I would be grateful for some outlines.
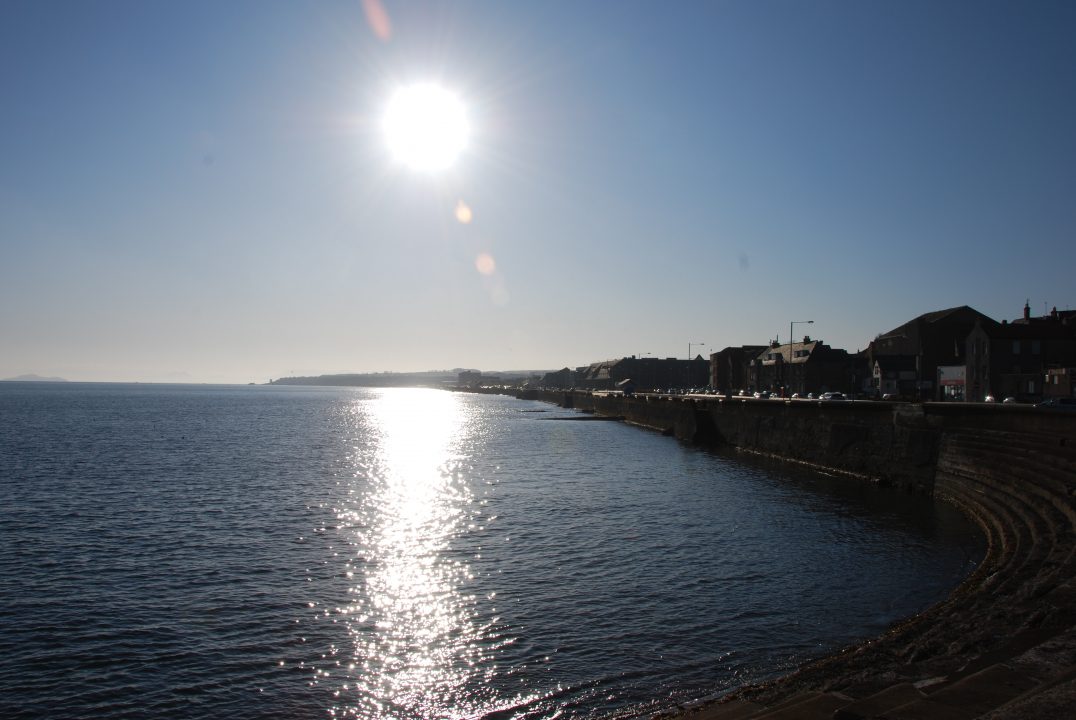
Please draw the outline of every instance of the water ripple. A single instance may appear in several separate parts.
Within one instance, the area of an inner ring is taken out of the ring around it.
[[[0,717],[304,717],[487,718],[624,717],[719,693],[726,687],[768,676],[872,633],[944,596],[982,552],[974,530],[944,507],[822,476],[683,448],[672,440],[617,424],[543,422],[551,408],[506,398],[416,390],[0,384],[0,476],[6,495],[0,522]]]

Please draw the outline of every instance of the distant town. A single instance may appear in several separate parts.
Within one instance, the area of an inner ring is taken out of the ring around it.
[[[629,356],[556,371],[486,373],[470,369],[422,373],[388,373],[287,378],[270,381],[274,384],[393,386],[421,385],[478,391],[511,388],[579,389],[597,391],[687,393],[792,398],[817,398],[827,393],[851,399],[881,399],[919,401],[1013,402],[1030,403],[1074,396],[1073,378],[1076,373],[1076,310],[1053,311],[1034,317],[1027,303],[1020,317],[998,321],[966,305],[927,313],[879,335],[863,350],[855,353],[827,345],[823,340],[806,334],[794,342],[730,346],[709,355],[684,359]],[[790,335],[795,326],[814,324],[808,320],[790,323]]]

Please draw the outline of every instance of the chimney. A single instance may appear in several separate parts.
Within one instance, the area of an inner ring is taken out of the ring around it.
[[[1025,304],[1023,313],[1023,317],[1025,321],[1030,320],[1030,313],[1029,298]]]

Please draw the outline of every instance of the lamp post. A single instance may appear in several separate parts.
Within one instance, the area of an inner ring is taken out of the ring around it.
[[[790,326],[789,345],[790,343],[789,354],[789,362],[788,371],[791,375],[792,360],[793,356],[794,330],[794,324],[813,324],[814,320],[808,320],[806,321],[791,321]],[[787,388],[788,383],[786,383],[786,392]]]
[[[692,346],[698,346],[702,347],[706,346],[706,343],[692,342],[688,342],[688,358],[689,364],[692,358]],[[686,368],[686,381],[685,385],[690,386],[692,385],[692,377],[691,366],[689,365]]]

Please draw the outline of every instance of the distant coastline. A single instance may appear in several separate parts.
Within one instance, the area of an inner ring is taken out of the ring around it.
[[[358,374],[345,374],[287,377],[270,380],[269,385],[353,386],[368,387],[442,387],[449,383],[455,384],[457,375],[450,372],[430,372],[402,373],[386,372],[384,373]]]
[[[353,386],[360,387],[427,387],[456,389],[460,382],[461,373],[477,372],[456,368],[451,370],[437,371],[335,374],[311,376],[284,377],[268,381],[270,385]],[[500,372],[493,376],[485,376],[489,379],[495,378],[498,384],[502,383],[516,387],[522,386],[530,380],[540,378],[545,371],[533,371],[525,370]]]
[[[0,379],[0,382],[69,382],[65,378],[50,376],[49,377],[36,375],[37,374],[25,374],[10,378]]]

